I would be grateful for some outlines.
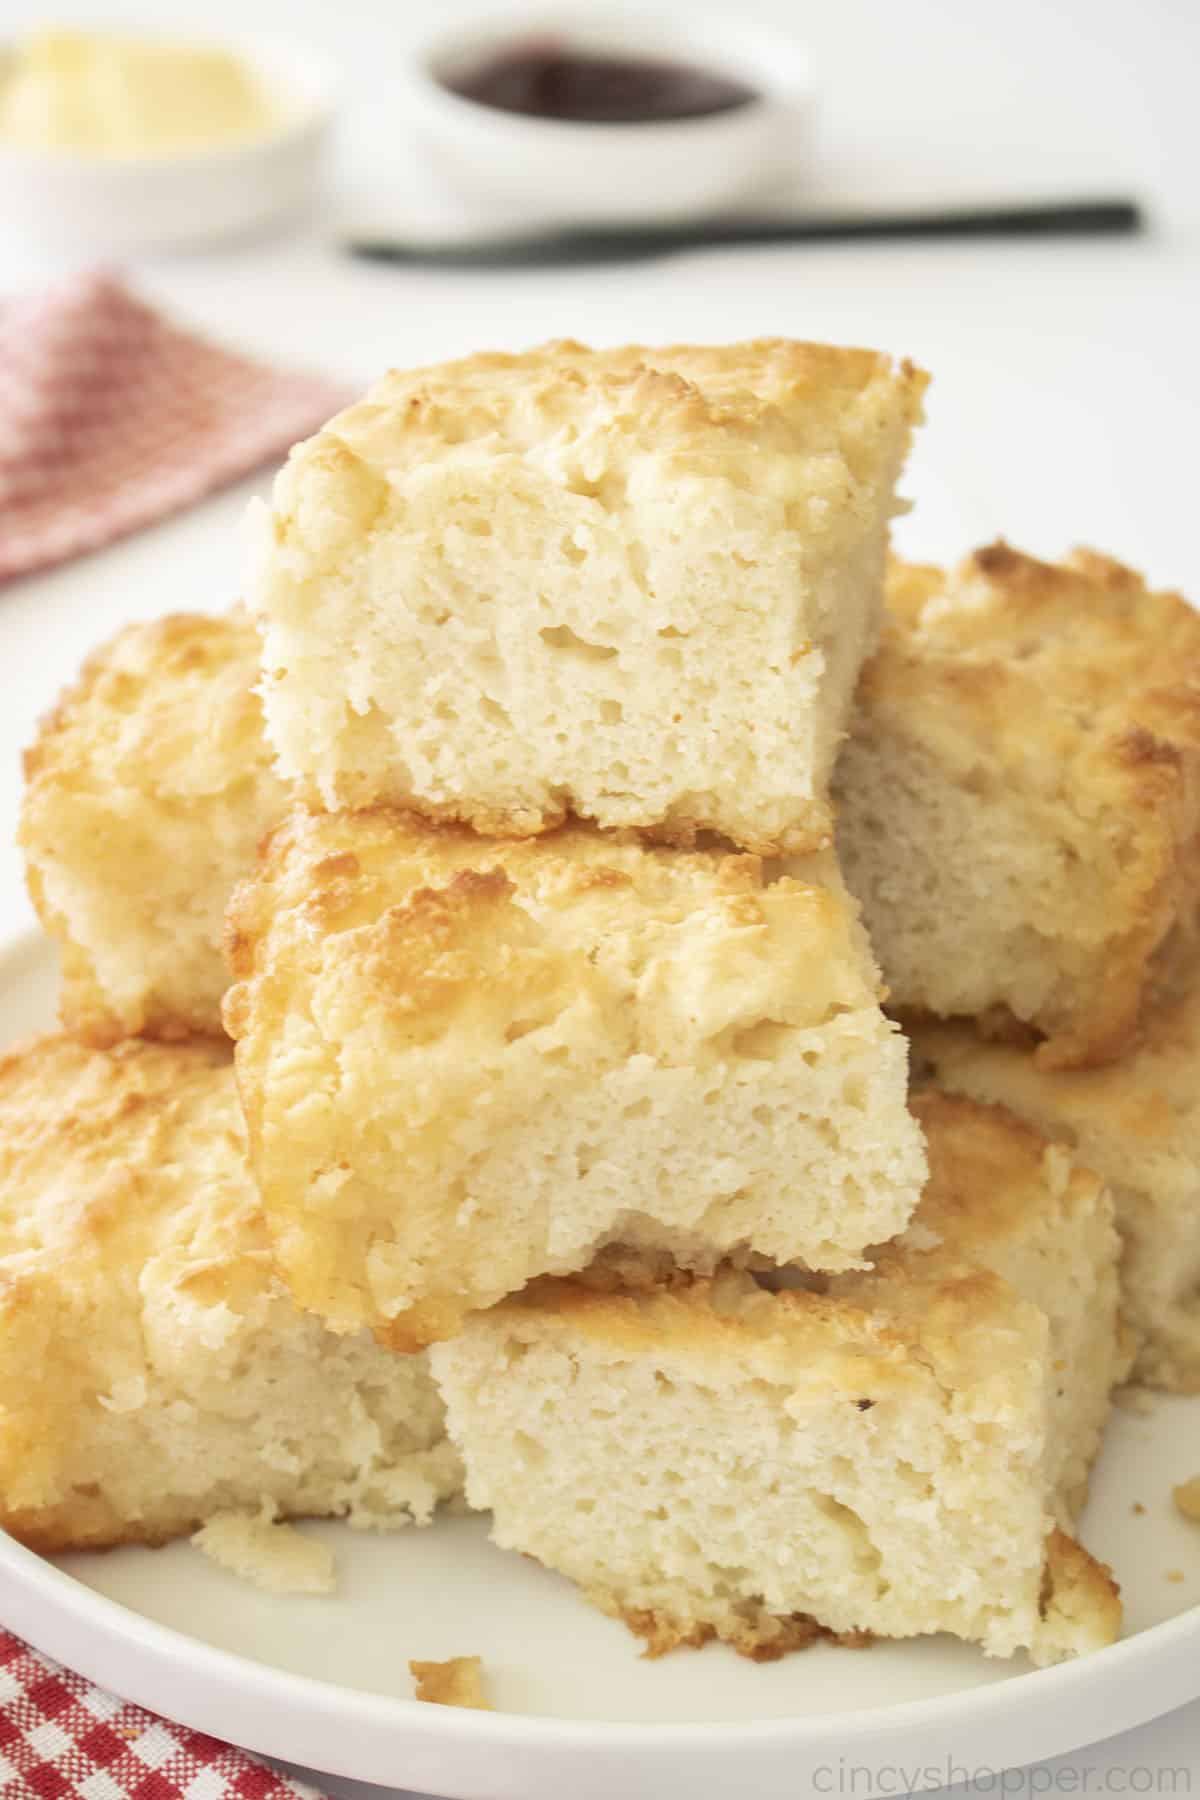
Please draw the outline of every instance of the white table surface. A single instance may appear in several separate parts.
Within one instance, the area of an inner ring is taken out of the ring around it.
[[[934,373],[928,417],[907,484],[920,505],[899,531],[903,549],[948,558],[998,533],[1041,555],[1092,542],[1199,598],[1200,244],[1200,8],[1186,0],[1003,0],[834,0],[822,7],[767,0],[755,10],[790,22],[813,48],[822,89],[820,159],[803,182],[820,199],[921,201],[1117,191],[1146,199],[1153,229],[1139,240],[825,247],[691,254],[640,266],[515,273],[458,273],[364,267],[337,255],[325,223],[254,245],[142,264],[129,272],[142,291],[215,335],[275,358],[321,368],[359,386],[383,367],[568,334],[595,341],[717,339],[771,332],[874,345],[911,355]],[[243,502],[266,475],[114,548],[4,589],[0,604],[0,939],[32,922],[12,841],[19,796],[19,750],[83,654],[121,622],[175,608],[221,609],[238,593]],[[338,153],[338,191],[378,211],[418,180],[389,103],[388,72],[415,28],[463,9],[453,0],[384,4],[379,0],[213,0],[193,9],[147,2],[142,13],[157,24],[292,32],[329,49],[346,69],[347,124]],[[1019,1778],[1031,1792],[1200,1792],[1200,1703],[1144,1729]],[[57,272],[25,245],[0,244],[0,294],[42,282]],[[79,20],[131,15],[103,0],[75,0],[61,12]],[[46,9],[3,0],[0,29],[23,27]],[[343,1781],[325,1784],[342,1796],[383,1793]]]

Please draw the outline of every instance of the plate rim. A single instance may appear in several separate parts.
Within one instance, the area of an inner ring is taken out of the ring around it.
[[[98,1591],[0,1529],[0,1589],[7,1574],[32,1589],[41,1577],[73,1598],[63,1610],[81,1614],[95,1609],[103,1619],[110,1616],[122,1636],[158,1640],[162,1648],[184,1650],[242,1677],[294,1687],[313,1698],[333,1695],[368,1713],[397,1711],[407,1720],[443,1716],[484,1732],[500,1726],[502,1735],[518,1735],[525,1724],[551,1729],[552,1734],[589,1736],[617,1731],[641,1738],[710,1739],[734,1734],[755,1737],[824,1735],[829,1729],[923,1722],[949,1712],[1003,1710],[1004,1697],[1033,1683],[1067,1689],[1081,1684],[1101,1662],[1115,1675],[1113,1665],[1170,1652],[1175,1641],[1200,1644],[1200,1604],[1103,1648],[1047,1667],[1026,1669],[1008,1679],[944,1695],[928,1695],[872,1707],[847,1709],[835,1713],[741,1721],[666,1721],[571,1719],[554,1714],[479,1712],[458,1708],[435,1709],[413,1699],[356,1688],[287,1670],[188,1635]],[[1193,1698],[1200,1698],[1200,1659],[1195,1666]]]
[[[774,1763],[782,1785],[756,1782],[756,1795],[794,1795],[803,1772],[828,1766],[852,1738],[857,1756],[918,1757],[936,1743],[939,1762],[970,1757],[969,1767],[1000,1769],[1089,1746],[1200,1697],[1200,1605],[1097,1652],[981,1687],[836,1713],[746,1721],[678,1722],[582,1720],[532,1713],[470,1712],[355,1688],[288,1671],[187,1635],[95,1590],[0,1531],[0,1589],[7,1623],[39,1650],[141,1705],[251,1750],[336,1775],[470,1796],[549,1793],[538,1778],[571,1774],[577,1794],[607,1795],[619,1769],[625,1795],[661,1796],[664,1766],[678,1771],[689,1752],[714,1775]],[[488,1763],[495,1752],[520,1752],[517,1783],[497,1785]],[[580,1788],[575,1775],[584,1756],[601,1785]],[[639,1758],[638,1778],[630,1782],[629,1757]]]

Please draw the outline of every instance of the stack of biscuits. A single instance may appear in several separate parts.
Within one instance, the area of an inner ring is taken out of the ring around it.
[[[588,351],[570,342],[390,376],[293,454],[259,516],[248,609],[132,627],[95,655],[29,752],[22,838],[35,906],[62,953],[61,1029],[0,1064],[0,1514],[10,1531],[47,1550],[193,1533],[243,1567],[296,1516],[425,1524],[446,1499],[491,1513],[494,1541],[563,1572],[658,1651],[715,1636],[760,1659],[815,1641],[951,1632],[993,1654],[1049,1661],[1111,1642],[1121,1623],[1115,1584],[1073,1537],[1115,1385],[1127,1377],[1200,1392],[1200,953],[1200,617],[1093,552],[1050,567],[997,544],[950,573],[888,562],[889,520],[926,378],[880,354],[771,340],[718,349]],[[291,1584],[320,1581],[292,1548]]]

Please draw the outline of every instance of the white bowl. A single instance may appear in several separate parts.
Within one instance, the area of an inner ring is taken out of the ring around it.
[[[108,255],[197,245],[253,231],[285,215],[299,212],[313,193],[333,111],[332,71],[322,60],[286,41],[249,37],[220,44],[239,57],[282,99],[283,113],[278,125],[244,141],[173,154],[100,158],[77,152],[33,149],[0,143],[0,224],[6,232],[22,235],[53,248]]]
[[[416,48],[406,71],[405,94],[414,128],[442,174],[467,198],[500,204],[539,221],[598,226],[705,215],[727,208],[802,159],[814,96],[809,58],[795,40],[762,24],[732,16],[678,14],[640,15],[516,10],[432,35]],[[547,120],[504,111],[454,94],[444,82],[522,40],[548,35],[574,49],[658,58],[700,66],[745,82],[757,96],[741,106],[707,116],[632,124]]]

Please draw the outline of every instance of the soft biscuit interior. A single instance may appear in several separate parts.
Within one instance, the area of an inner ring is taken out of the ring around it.
[[[393,802],[505,836],[551,828],[570,811],[612,828],[639,826],[684,843],[710,828],[757,852],[813,850],[829,842],[828,778],[860,664],[876,638],[888,518],[900,508],[893,491],[919,409],[924,376],[874,353],[767,339],[720,349],[634,347],[596,352],[569,342],[390,375],[292,455],[260,520],[253,598],[263,628],[266,720],[284,772],[329,808]]]

